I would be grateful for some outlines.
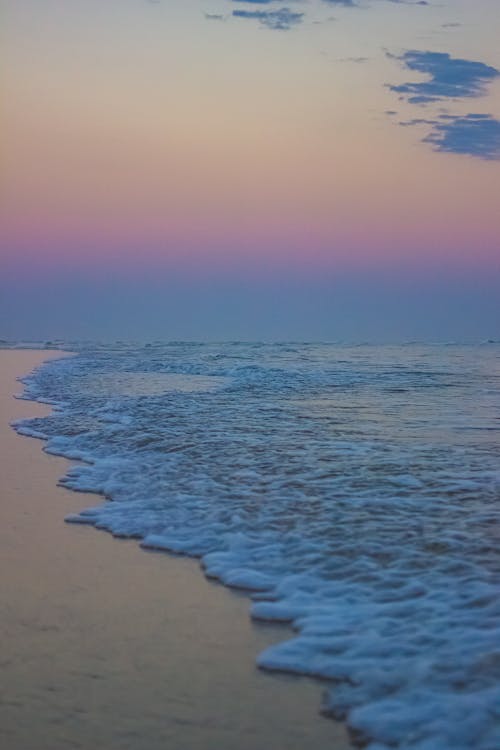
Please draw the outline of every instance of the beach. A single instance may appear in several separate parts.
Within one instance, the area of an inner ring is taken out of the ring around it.
[[[17,350],[0,350],[0,536],[0,568],[2,612],[0,623],[2,679],[0,691],[0,745],[7,750],[59,750],[63,748],[155,750],[159,748],[175,750],[255,750],[259,748],[302,750],[307,747],[343,750],[351,746],[344,726],[318,716],[322,684],[302,678],[266,674],[256,669],[255,658],[265,647],[284,639],[284,627],[256,625],[249,619],[249,600],[205,579],[196,560],[140,550],[136,541],[117,540],[86,526],[65,524],[63,518],[101,500],[94,496],[71,492],[56,485],[70,464],[67,460],[42,453],[43,442],[17,435],[9,424],[13,420],[47,414],[51,407],[11,397],[23,389],[15,380],[46,360],[63,356],[61,352]]]

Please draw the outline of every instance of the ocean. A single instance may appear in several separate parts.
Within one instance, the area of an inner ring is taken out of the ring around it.
[[[66,488],[100,494],[98,505],[66,518],[70,522],[91,524],[120,537],[137,538],[143,547],[199,557],[206,575],[248,593],[252,619],[292,623],[295,632],[257,656],[259,668],[322,677],[326,690],[321,711],[348,723],[355,738],[373,750],[499,750],[500,738],[500,344],[378,346],[305,343],[207,343],[96,344],[68,342],[76,356],[48,362],[25,379],[25,397],[54,405],[51,416],[15,423],[18,432],[47,440],[45,451],[81,461],[60,481]]]

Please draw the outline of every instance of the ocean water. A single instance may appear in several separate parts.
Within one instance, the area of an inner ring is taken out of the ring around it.
[[[47,439],[46,451],[81,460],[61,481],[68,488],[101,494],[101,502],[67,521],[92,524],[122,537],[136,537],[143,546],[200,557],[206,575],[249,592],[252,618],[293,623],[295,634],[257,656],[259,667],[325,678],[324,712],[347,721],[356,739],[372,750],[498,750],[500,743],[500,345],[459,345],[351,346],[324,344],[196,344],[159,342],[147,346],[70,344],[77,356],[47,363],[25,379],[25,397],[55,404],[53,415],[15,424],[20,433]]]

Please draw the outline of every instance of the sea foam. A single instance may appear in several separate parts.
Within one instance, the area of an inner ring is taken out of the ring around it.
[[[143,547],[200,557],[206,575],[252,593],[251,616],[256,620],[290,622],[296,634],[258,655],[260,668],[311,675],[331,681],[321,710],[347,721],[356,738],[373,750],[404,748],[420,750],[496,750],[500,745],[500,653],[499,554],[500,346],[419,346],[383,347],[298,344],[155,344],[150,347],[74,345],[80,355],[44,365],[25,381],[27,397],[56,403],[58,409],[49,417],[16,423],[18,431],[47,439],[46,451],[81,460],[61,481],[64,487],[104,495],[104,502],[66,520],[90,524],[119,536],[139,538]]]

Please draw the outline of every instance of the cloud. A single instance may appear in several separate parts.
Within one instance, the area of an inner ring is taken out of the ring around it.
[[[423,139],[423,142],[432,144],[436,151],[474,156],[488,160],[500,160],[500,121],[489,115],[471,113],[463,116],[444,115],[435,123],[433,131]]]
[[[323,0],[323,2],[329,5],[333,5],[345,7],[354,7],[359,8],[370,4],[370,0],[366,0],[364,4],[362,0]],[[425,6],[429,5],[428,0],[387,0],[387,1],[395,4],[399,4],[416,5]],[[259,2],[261,0],[251,0]]]
[[[405,127],[419,125],[432,125],[432,131],[422,139],[422,142],[430,144],[439,152],[467,155],[487,160],[500,160],[500,121],[488,114],[469,113],[465,115],[456,115],[444,114],[435,119],[428,119],[418,118],[398,124]]]
[[[390,90],[399,94],[413,104],[425,104],[452,98],[476,97],[484,93],[488,84],[500,75],[500,71],[481,62],[452,57],[447,53],[425,51],[409,50],[400,56],[388,55],[402,62],[409,70],[428,75],[430,80],[388,86]]]
[[[349,62],[358,64],[362,64],[367,62],[371,59],[367,57],[358,56],[354,56],[352,57],[338,58],[337,61],[340,62]]]
[[[293,11],[288,7],[282,7],[275,10],[270,7],[286,1],[286,0],[231,0],[231,4],[238,4],[239,8],[232,11],[232,17],[257,21],[267,28],[281,30],[288,30],[302,23],[306,13]],[[331,7],[358,8],[369,7],[373,2],[377,2],[380,0],[322,0],[323,3]],[[419,5],[428,5],[428,0],[385,0],[394,4]],[[306,4],[309,0],[287,0],[291,4]],[[208,19],[224,20],[216,14],[205,14]],[[312,24],[325,23],[326,20],[312,20]],[[335,20],[329,17],[326,21]]]
[[[238,18],[254,20],[258,21],[264,26],[270,29],[277,30],[288,30],[302,22],[305,13],[292,12],[289,8],[282,8],[275,11],[245,10],[234,10],[232,13],[233,17]],[[253,2],[260,2],[260,0],[250,0]],[[269,2],[273,0],[266,0]]]
[[[405,99],[411,104],[420,105],[445,101],[477,97],[486,93],[487,87],[491,82],[500,77],[500,71],[482,62],[452,57],[446,53],[409,50],[400,56],[388,55],[404,64],[407,69],[429,76],[427,80],[388,86],[390,90],[400,94],[400,98]],[[420,126],[431,126],[421,142],[432,145],[434,151],[472,156],[486,160],[500,160],[500,121],[490,114],[469,113],[465,114],[450,114],[441,108],[440,114],[426,118],[415,118],[398,124],[403,127]]]
[[[237,3],[240,5],[269,5],[273,3],[282,3],[284,0],[232,0],[233,3]],[[289,0],[287,1],[294,4],[299,3],[303,3],[308,1],[306,0]],[[284,8],[283,10],[289,10]]]

